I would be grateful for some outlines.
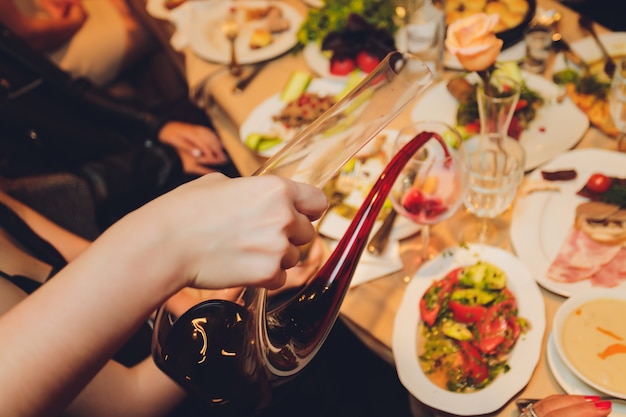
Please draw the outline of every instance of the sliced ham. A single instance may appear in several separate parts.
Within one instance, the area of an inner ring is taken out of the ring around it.
[[[551,264],[547,272],[548,278],[561,282],[575,282],[590,278],[599,271],[602,267],[610,262],[621,251],[621,246],[617,245],[608,245],[596,242],[585,233],[573,227],[564,240],[556,257]]]
[[[626,248],[622,247],[615,257],[591,277],[592,286],[607,287],[614,287],[618,285],[623,281],[626,280]]]

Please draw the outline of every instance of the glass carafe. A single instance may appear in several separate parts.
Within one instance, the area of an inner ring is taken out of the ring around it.
[[[337,317],[340,306],[377,215],[401,167],[389,167],[393,172],[385,174],[386,180],[376,184],[333,254],[302,290],[281,304],[268,308],[266,290],[252,287],[242,289],[235,300],[204,300],[183,312],[175,312],[166,304],[157,311],[153,339],[153,357],[158,367],[208,407],[211,415],[240,415],[249,414],[263,407],[271,398],[271,389],[288,380],[304,368],[320,348]],[[254,175],[272,174],[323,187],[347,161],[372,139],[409,103],[423,92],[432,81],[432,74],[419,59],[408,54],[392,52],[355,88],[263,165]]]

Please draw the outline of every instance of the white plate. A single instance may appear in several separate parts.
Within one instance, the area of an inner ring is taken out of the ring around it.
[[[369,190],[385,167],[387,161],[384,156],[376,157],[366,159],[359,169],[359,178],[353,192],[345,199],[345,203],[349,204],[356,208],[360,207]],[[351,220],[338,214],[336,211],[331,211],[325,217],[319,229],[320,234],[333,239],[338,240],[342,238],[350,224]],[[421,227],[404,216],[398,215],[389,239],[398,240],[404,239],[417,233]],[[389,151],[392,145],[392,141],[397,137],[397,131],[391,130],[384,130],[377,136],[384,135],[387,137],[383,150]],[[375,233],[382,224],[382,219],[375,223],[371,233]],[[372,144],[376,142],[376,138],[368,143]]]
[[[570,46],[584,61],[590,64],[598,61],[602,59],[602,55],[601,51],[595,42],[592,37],[587,37],[571,43]],[[626,55],[626,32],[611,32],[598,35],[611,56],[615,56]],[[564,58],[562,54],[558,54],[555,58],[553,70],[555,72],[564,69],[566,66]]]
[[[542,95],[545,101],[544,105],[538,110],[536,117],[527,129],[520,135],[520,141],[526,152],[526,171],[533,169],[563,152],[575,146],[587,130],[589,126],[589,121],[586,115],[574,104],[567,98],[559,104],[553,99],[560,94],[559,87],[553,83],[540,76],[523,71],[522,74],[528,86]],[[412,110],[411,115],[413,121],[422,120],[439,120],[455,126],[458,102],[447,90],[446,81],[442,81],[429,88],[422,96]]]
[[[274,132],[281,132],[280,138],[284,130],[280,128],[280,124],[273,121],[272,117],[279,114],[287,104],[280,99],[280,93],[276,93],[265,100],[255,108],[241,126],[239,132],[241,141],[245,144],[246,139],[251,133],[271,134]],[[306,91],[310,93],[316,93],[322,95],[336,95],[342,92],[346,85],[345,83],[337,80],[321,79],[316,78],[311,81]],[[264,151],[258,152],[259,155],[265,157],[271,157],[281,149],[285,144],[280,144]],[[290,132],[283,138],[285,143],[291,139],[296,134],[295,130]]]
[[[512,244],[518,256],[530,269],[537,282],[546,289],[566,297],[592,288],[591,282],[587,280],[571,283],[553,281],[547,277],[546,272],[559,250],[563,241],[574,223],[575,207],[581,203],[588,200],[575,194],[595,171],[613,176],[626,177],[626,154],[600,149],[578,149],[561,154],[528,176],[527,180],[541,180],[541,170],[553,171],[565,169],[575,169],[578,177],[574,180],[558,182],[560,192],[535,192],[518,198],[513,208],[510,232]],[[617,288],[626,289],[625,280]]]
[[[547,361],[549,368],[560,386],[567,394],[578,395],[596,395],[601,396],[605,394],[593,388],[582,381],[567,367],[559,355],[556,349],[553,330],[549,336],[547,346]],[[626,417],[626,405],[619,402],[613,402],[611,417]]]
[[[273,41],[270,45],[257,49],[251,49],[248,44],[252,33],[256,28],[263,27],[266,23],[265,19],[246,22],[242,12],[240,18],[240,30],[239,35],[235,42],[237,57],[240,64],[249,64],[271,59],[291,49],[297,42],[296,34],[302,22],[303,18],[295,8],[283,2],[270,2],[259,0],[239,0],[235,1],[205,2],[193,2],[194,9],[191,20],[190,41],[190,47],[198,56],[209,61],[226,64],[230,61],[230,44],[222,31],[221,26],[231,7],[255,9],[266,7],[271,4],[282,9],[284,17],[290,21],[289,30],[273,35]]]
[[[180,10],[189,8],[193,9],[195,3],[206,3],[215,2],[221,0],[187,0],[182,4],[173,9],[169,9],[165,7],[166,0],[146,0],[146,11],[153,17],[164,20],[170,20],[176,27],[177,23],[177,15],[181,14]]]
[[[504,405],[528,383],[539,360],[545,327],[545,307],[541,293],[525,265],[512,254],[501,249],[488,246],[472,245],[465,248],[456,248],[445,251],[432,261],[424,265],[408,285],[396,316],[393,332],[392,346],[399,377],[404,386],[421,402],[431,407],[451,414],[467,416],[494,412]],[[425,376],[419,364],[417,354],[419,323],[420,318],[418,304],[423,294],[434,280],[442,278],[447,273],[456,267],[475,264],[479,260],[485,260],[502,268],[508,277],[507,286],[516,297],[520,316],[526,318],[530,324],[530,330],[519,338],[509,358],[510,371],[499,375],[492,383],[483,389],[472,393],[454,393],[438,387]]]
[[[626,301],[626,291],[616,291],[610,288],[595,288],[575,295],[565,301],[558,309],[553,320],[553,331],[555,347],[559,357],[567,367],[571,371],[582,381],[605,394],[626,399],[626,390],[612,391],[587,376],[573,365],[567,356],[566,347],[563,342],[562,333],[567,319],[573,314],[578,313],[578,309],[588,302],[595,300],[612,299]],[[581,335],[586,341],[604,349],[617,342],[616,338],[609,337],[596,331],[596,327],[601,327],[607,331],[611,332],[619,337],[626,337],[626,327],[622,324],[610,328],[606,325],[596,324],[587,329],[594,333]],[[588,352],[585,361],[594,365],[595,377],[600,378],[605,371],[609,371],[611,366],[617,366],[617,362],[612,365],[611,359],[594,359],[595,353]],[[626,387],[626,374],[621,374],[620,381]],[[591,318],[590,313],[583,317]]]

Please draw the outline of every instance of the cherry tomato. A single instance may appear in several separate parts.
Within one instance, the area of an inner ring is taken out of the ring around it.
[[[478,334],[478,349],[485,354],[495,354],[501,351],[507,350],[512,346],[519,335],[520,328],[511,328],[518,324],[516,319],[517,309],[517,305],[514,295],[507,289],[503,289],[502,292],[505,296],[503,300],[494,304],[487,309],[483,319],[477,326]]]
[[[380,63],[380,59],[376,56],[366,51],[361,51],[357,54],[356,61],[357,65],[364,73],[369,73]]]
[[[481,321],[485,315],[486,311],[486,307],[480,305],[476,305],[472,306],[466,305],[454,300],[450,300],[448,304],[449,309],[452,311],[454,320],[466,324],[477,323]]]
[[[517,104],[515,108],[515,112],[516,111],[526,108],[528,105],[528,100],[524,99],[519,99]]]
[[[478,119],[473,122],[469,123],[466,126],[465,124],[465,129],[467,132],[468,133],[478,133],[480,130],[480,122]]]
[[[590,177],[585,186],[591,191],[595,193],[603,193],[607,191],[610,187],[612,182],[611,178],[603,174],[597,173],[593,173]]]
[[[341,76],[346,75],[353,71],[356,67],[355,62],[352,58],[346,57],[338,57],[332,56],[330,64],[330,68],[329,70],[332,74]]]
[[[420,304],[419,305],[421,318],[428,326],[432,326],[435,322],[439,313],[444,305],[448,300],[454,288],[458,283],[458,277],[462,269],[463,268],[457,268],[449,273],[442,279],[434,282],[426,291],[420,300]]]
[[[489,375],[488,366],[486,360],[476,348],[476,347],[467,341],[458,341],[461,351],[460,351],[463,358],[463,370],[465,377],[469,379],[470,385],[475,385],[480,383],[487,379]]]

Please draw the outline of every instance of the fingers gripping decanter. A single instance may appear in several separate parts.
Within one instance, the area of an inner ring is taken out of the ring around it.
[[[325,263],[300,291],[283,303],[269,308],[266,289],[245,287],[237,301],[204,300],[178,316],[163,305],[157,313],[153,337],[153,358],[159,368],[209,408],[211,415],[250,415],[266,405],[271,398],[272,389],[298,374],[311,360],[324,342],[338,315],[340,307],[370,233],[395,179],[412,154],[435,135],[427,133],[418,136],[393,158],[368,195],[341,241]],[[255,175],[279,175],[322,187],[361,148],[374,137],[413,99],[422,93],[432,80],[431,72],[420,60],[408,54],[392,52],[360,84],[297,136],[255,173]]]

